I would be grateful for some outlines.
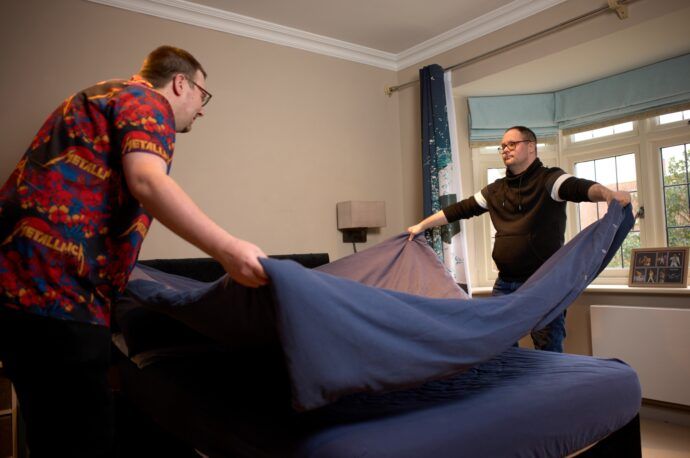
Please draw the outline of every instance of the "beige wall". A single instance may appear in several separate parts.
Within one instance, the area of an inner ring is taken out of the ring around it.
[[[386,202],[388,227],[369,235],[369,245],[402,231],[401,164],[397,99],[383,96],[383,86],[396,82],[395,72],[160,19],[79,0],[12,0],[4,2],[0,25],[0,62],[1,136],[4,148],[0,159],[0,181],[4,182],[46,116],[68,95],[95,82],[113,77],[126,78],[135,73],[147,52],[161,44],[172,44],[189,50],[202,62],[209,74],[207,86],[214,96],[203,119],[197,120],[191,133],[178,136],[172,175],[194,199],[212,218],[232,233],[256,243],[268,253],[328,252],[333,259],[352,253],[352,245],[344,244],[336,226],[336,202],[344,200],[382,200]],[[195,256],[201,254],[155,223],[143,247],[141,258]]]

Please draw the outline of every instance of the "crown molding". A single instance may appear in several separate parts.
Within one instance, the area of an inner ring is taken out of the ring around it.
[[[90,2],[119,8],[135,12],[231,34],[259,40],[395,71],[408,67],[500,29],[567,0],[515,0],[504,6],[397,54],[386,52],[315,34],[184,0],[85,0]]]
[[[566,1],[567,0],[515,0],[510,3],[470,21],[399,53],[396,60],[399,70],[413,65],[491,33]]]
[[[370,48],[284,26],[183,0],[86,0],[91,2],[123,9],[209,29],[295,48],[370,65],[390,70],[397,70],[396,55]]]

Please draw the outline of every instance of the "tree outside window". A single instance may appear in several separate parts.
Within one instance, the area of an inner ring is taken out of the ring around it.
[[[690,246],[690,186],[689,182],[690,154],[690,144],[682,144],[673,146],[661,148],[661,155],[663,174],[663,189],[665,216],[667,246]]]
[[[595,181],[611,189],[627,191],[631,193],[633,208],[638,208],[637,178],[636,176],[635,155],[630,153],[628,154],[620,155],[575,163],[575,176]],[[611,261],[608,267],[619,268],[628,268],[632,249],[640,247],[640,231],[639,222],[637,222],[624,241],[616,256]],[[583,202],[578,204],[578,223],[580,231],[598,220],[607,212],[607,202]]]

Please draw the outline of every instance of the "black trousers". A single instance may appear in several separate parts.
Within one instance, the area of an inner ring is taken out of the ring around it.
[[[5,309],[0,304],[0,358],[10,379],[15,387],[26,426],[27,440],[32,458],[111,457],[114,443],[114,412],[112,395],[108,381],[107,374],[110,358],[110,331],[105,327],[71,321],[48,318]]]

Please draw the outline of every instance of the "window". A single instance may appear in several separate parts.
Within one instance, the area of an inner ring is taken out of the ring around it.
[[[501,178],[505,177],[506,172],[505,168],[488,168],[487,171],[487,183],[490,184]]]
[[[663,125],[677,122],[685,120],[690,120],[690,110],[684,110],[686,111],[681,111],[673,113],[662,115],[658,117],[658,124]]]
[[[633,121],[629,131],[622,135],[613,134],[588,141],[575,142],[574,135],[562,137],[560,155],[564,169],[574,175],[594,180],[610,188],[631,192],[634,213],[644,206],[644,217],[638,219],[618,254],[596,281],[600,283],[625,284],[629,266],[631,250],[638,247],[688,246],[690,242],[690,186],[688,177],[690,165],[690,133],[684,120],[685,112],[678,112],[669,117],[656,116],[645,120]],[[583,203],[569,208],[568,229],[567,238],[571,238],[580,230],[598,219],[606,210],[606,204]]]
[[[689,171],[690,163],[689,159],[690,143],[660,148],[662,165],[663,183],[663,195],[666,239],[668,246],[690,246],[690,196]]]
[[[602,284],[627,284],[631,250],[638,247],[690,246],[690,130],[687,122],[690,118],[690,110],[590,130],[587,139],[582,139],[584,133],[569,135],[559,134],[558,143],[539,144],[539,156],[546,166],[556,166],[575,176],[591,179],[611,188],[631,192],[634,213],[643,205],[645,216],[638,219],[618,254],[594,282]],[[488,215],[468,221],[468,239],[473,257],[471,261],[473,283],[477,286],[490,286],[495,279],[496,269],[491,260],[491,253],[495,232]],[[474,188],[465,192],[473,193],[504,175],[505,171],[499,155],[495,153],[495,146],[472,148]],[[570,239],[581,230],[599,219],[608,210],[605,203],[567,204],[567,221],[566,240]]]
[[[495,229],[487,212],[486,213],[478,217],[469,219],[466,224],[468,241],[468,255],[473,286],[489,286],[493,284],[497,275],[497,269],[492,260],[492,253],[495,235]],[[506,170],[500,155],[497,151],[498,144],[486,146],[475,146],[472,150],[472,162],[474,186],[472,189],[464,189],[465,193],[464,197],[468,197],[500,178],[504,177]],[[537,144],[539,158],[548,167],[558,167],[558,145],[556,137]]]
[[[587,131],[574,134],[571,137],[571,141],[574,143],[604,137],[611,136],[622,133],[633,131],[633,121]]]
[[[637,189],[637,177],[635,161],[635,156],[632,152],[627,154],[619,155],[579,162],[575,162],[574,167],[575,176],[597,182],[611,189],[622,190],[630,192],[634,208],[638,208]],[[593,203],[589,202],[577,203],[578,231],[583,229],[601,218],[608,211],[606,202]],[[631,250],[640,247],[640,231],[637,221],[635,226],[628,235],[618,253],[611,261],[608,267],[628,268],[630,260]]]

